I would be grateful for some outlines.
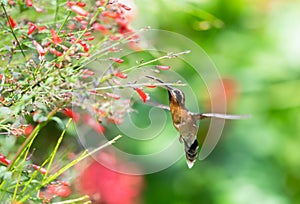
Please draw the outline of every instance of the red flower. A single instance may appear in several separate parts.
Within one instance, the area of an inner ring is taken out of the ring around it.
[[[75,112],[69,108],[65,108],[63,111],[64,114],[68,117],[73,119],[75,123],[76,122],[80,119],[80,117],[79,113]]]
[[[109,33],[107,28],[103,25],[99,23],[95,22],[97,23],[95,23],[92,25],[93,29],[99,31],[103,34],[104,34],[104,35]]]
[[[156,88],[156,85],[146,85],[147,88]]]
[[[37,28],[37,25],[33,23],[29,22],[28,24],[30,25],[28,29],[27,35],[28,34],[29,35],[33,33]]]
[[[106,17],[113,18],[115,19],[120,17],[120,14],[118,12],[104,11],[103,10],[102,15]]]
[[[123,63],[125,61],[122,59],[110,57],[109,59],[118,63]]]
[[[55,197],[57,196],[62,197],[67,197],[71,194],[71,190],[69,186],[66,182],[59,182],[56,184],[51,184],[47,186],[46,190],[42,191],[39,192],[39,198],[43,199],[43,201],[48,203],[49,202]]]
[[[134,88],[134,89],[139,95],[143,101],[145,104],[146,102],[146,101],[150,99],[150,96],[141,89],[139,88]]]
[[[11,16],[9,16],[9,26],[10,24],[12,28],[14,28],[18,25],[17,24]]]
[[[79,15],[87,17],[88,16],[88,12],[82,8],[76,5],[73,5],[70,7],[71,9],[72,10]]]
[[[58,56],[58,57],[63,55],[63,52],[62,54],[59,50],[58,52],[55,48],[50,48],[50,52],[55,55]]]
[[[98,133],[102,134],[106,131],[105,130],[104,126],[103,126],[95,120],[90,116],[86,114],[82,117],[85,119],[83,119],[86,124],[90,126]]]
[[[55,45],[62,43],[62,40],[61,39],[57,34],[55,30],[51,29],[52,40]]]
[[[45,26],[41,26],[37,28],[39,29],[38,30],[39,32],[47,29],[47,27]]]
[[[170,68],[170,66],[160,65],[156,65],[155,67],[162,70],[169,70]]]
[[[125,79],[129,76],[128,75],[120,71],[118,71],[114,73],[114,76],[124,79]]]
[[[4,164],[8,165],[12,162],[6,158],[3,154],[0,154],[0,162],[4,163]]]
[[[26,0],[26,6],[31,7],[32,7],[33,3],[32,5],[32,0]]]
[[[84,2],[76,2],[76,5],[80,7],[85,7],[86,5],[86,3]]]
[[[95,37],[94,36],[90,36],[90,37],[84,39],[87,41],[91,41],[95,39]]]
[[[24,129],[24,134],[25,136],[29,136],[33,130],[34,128],[34,126],[30,124]]]
[[[47,170],[45,168],[41,168],[40,166],[33,164],[32,165],[32,166],[34,169],[39,171],[40,173],[45,174],[47,173]]]
[[[41,45],[34,40],[32,42],[35,46],[40,56],[44,56],[46,53],[46,52]]]
[[[96,204],[106,203],[109,204],[130,204],[139,203],[139,197],[143,188],[143,176],[137,175],[130,175],[119,173],[108,168],[96,161],[92,161],[94,162],[85,169],[79,178],[79,185],[82,192],[89,195],[94,201],[93,203]],[[110,166],[114,169],[131,169],[135,171],[139,171],[136,166],[132,163],[126,162],[122,162],[118,160],[112,155],[107,154],[102,152],[99,156],[100,160]]]

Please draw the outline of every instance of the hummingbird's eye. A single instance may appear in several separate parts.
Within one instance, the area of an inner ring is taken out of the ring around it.
[[[181,91],[177,89],[173,90],[172,89],[172,94],[174,98],[175,98],[178,103],[183,104],[185,103],[185,97],[182,91]]]

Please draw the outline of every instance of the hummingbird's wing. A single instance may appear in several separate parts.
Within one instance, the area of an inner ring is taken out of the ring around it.
[[[201,120],[207,118],[211,118],[228,119],[234,120],[241,119],[247,119],[251,117],[251,115],[234,115],[228,114],[212,113],[201,113],[197,114],[193,114],[193,115],[196,119]]]

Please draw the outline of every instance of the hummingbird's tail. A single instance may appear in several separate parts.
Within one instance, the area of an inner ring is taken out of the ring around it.
[[[189,168],[192,168],[197,158],[198,154],[198,149],[199,147],[197,139],[196,138],[190,147],[186,142],[184,142],[186,155],[186,161]]]

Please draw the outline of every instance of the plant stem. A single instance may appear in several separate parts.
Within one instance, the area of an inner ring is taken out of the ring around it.
[[[24,52],[21,46],[19,41],[16,36],[14,32],[8,16],[7,12],[3,3],[1,3],[1,5],[6,17],[6,19],[8,23],[13,36],[14,36],[15,39],[22,54],[26,62],[26,57]]]
[[[35,138],[39,132],[42,127],[46,125],[50,118],[55,115],[59,108],[57,107],[56,106],[47,116],[48,120],[44,122],[37,125],[32,132],[26,139],[23,143],[19,148],[15,156],[10,165],[8,165],[7,170],[10,171],[11,171],[17,161],[18,161],[25,151],[27,147]]]
[[[87,195],[83,196],[82,197],[70,200],[63,201],[59,202],[51,203],[54,204],[66,204],[73,203],[86,200],[87,199],[89,199],[89,196]]]

